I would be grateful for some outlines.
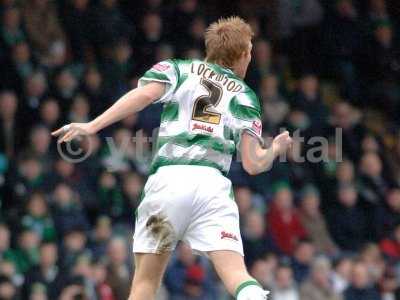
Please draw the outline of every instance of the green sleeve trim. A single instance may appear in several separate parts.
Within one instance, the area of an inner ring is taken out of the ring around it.
[[[155,80],[167,82],[171,83],[171,82],[167,75],[150,70],[146,72],[140,80]]]
[[[253,286],[252,285],[258,286],[262,288],[260,284],[255,280],[250,280],[246,281],[240,284],[236,290],[235,294],[235,298],[237,299],[240,292],[245,288],[249,286]]]

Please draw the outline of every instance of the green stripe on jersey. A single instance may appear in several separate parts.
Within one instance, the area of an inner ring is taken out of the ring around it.
[[[226,154],[232,155],[235,151],[235,147],[234,143],[218,138],[207,135],[197,134],[190,134],[185,132],[175,136],[159,136],[157,142],[157,148],[159,149],[167,143],[174,144],[184,147],[190,147],[194,145],[202,146],[202,147]]]
[[[261,115],[260,110],[257,109],[252,107],[240,104],[237,98],[235,97],[233,98],[232,98],[229,104],[229,109],[233,117],[244,120],[249,121],[262,118],[261,117]]]
[[[221,166],[214,162],[206,160],[207,159],[197,160],[184,158],[172,159],[162,156],[157,156],[151,166],[150,170],[150,174],[154,174],[160,167],[174,165],[188,165],[203,166],[215,168],[222,172],[222,173],[226,175],[228,171],[223,170]]]
[[[161,116],[161,122],[174,121],[178,120],[179,112],[179,104],[176,102],[171,102],[164,104],[163,110]]]

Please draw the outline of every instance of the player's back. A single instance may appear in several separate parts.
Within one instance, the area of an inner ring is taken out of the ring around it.
[[[158,102],[164,103],[157,143],[157,149],[150,172],[155,172],[159,167],[169,165],[195,165],[208,166],[216,168],[225,174],[229,171],[232,157],[240,140],[242,130],[247,130],[259,138],[261,134],[260,107],[259,102],[254,92],[238,77],[230,70],[219,65],[197,60],[168,60],[157,64],[147,71],[139,81],[139,85],[154,81],[165,82],[167,86],[166,94]]]

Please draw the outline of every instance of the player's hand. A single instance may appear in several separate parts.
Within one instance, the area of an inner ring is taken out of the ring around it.
[[[96,133],[91,123],[70,123],[52,132],[52,136],[57,137],[58,137],[58,143],[67,142],[69,142],[74,139],[80,136],[91,135]]]
[[[272,151],[274,152],[275,156],[278,156],[286,152],[291,146],[293,142],[292,138],[290,136],[288,131],[286,131],[282,133],[275,137],[272,143]]]

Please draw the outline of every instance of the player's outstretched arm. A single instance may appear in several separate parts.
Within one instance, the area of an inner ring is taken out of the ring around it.
[[[165,83],[152,82],[142,87],[137,88],[127,93],[123,96],[102,114],[90,122],[86,123],[72,123],[64,126],[52,133],[53,136],[61,136],[58,140],[59,143],[64,142],[68,142],[80,135],[85,134],[94,134],[106,127],[114,123],[123,119],[132,114],[140,111],[161,97],[165,92]]]
[[[288,150],[292,143],[292,139],[289,135],[289,131],[285,131],[274,138],[273,142],[269,148],[263,148],[255,137],[245,131],[242,135],[241,148],[241,153],[243,168],[251,175],[256,175],[267,170],[271,167],[274,160],[280,155],[284,153]]]

